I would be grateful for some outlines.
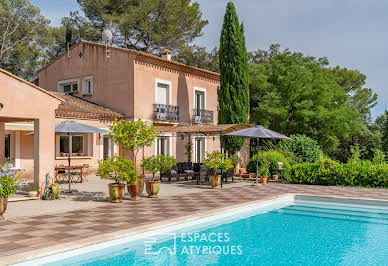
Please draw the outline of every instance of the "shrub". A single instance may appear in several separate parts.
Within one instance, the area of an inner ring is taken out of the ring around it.
[[[142,160],[141,166],[148,171],[152,173],[154,179],[155,174],[157,173],[159,169],[158,168],[158,161],[156,157],[157,156],[149,156],[151,157],[147,157]]]
[[[153,176],[152,180],[154,180],[155,176],[155,174],[159,171],[160,173],[164,173],[172,168],[177,163],[175,158],[171,156],[165,155],[160,155],[156,156],[151,156],[143,159],[141,166],[143,167],[150,172],[151,172]]]
[[[268,164],[267,163],[263,163],[259,169],[258,174],[260,175],[258,176],[264,177],[268,177],[270,174],[270,168]]]
[[[17,191],[21,186],[16,177],[15,178],[16,171],[12,169],[8,163],[4,164],[5,165],[0,166],[0,197],[6,196],[4,197],[6,197],[17,192]]]
[[[233,163],[231,159],[227,158],[226,155],[220,152],[217,151],[212,153],[207,153],[206,157],[203,161],[203,165],[213,171],[213,175],[219,169],[225,170],[225,171],[233,167]]]
[[[386,162],[386,160],[385,153],[382,151],[378,149],[376,149],[374,150],[374,154],[373,163],[376,164],[382,164],[382,163]]]
[[[309,162],[313,163],[318,161],[319,159],[323,157],[323,153],[320,148],[317,142],[309,137],[302,135],[291,135],[291,140],[283,140],[280,144],[280,149],[287,151],[292,152],[295,157],[295,161],[298,163]]]
[[[285,173],[290,167],[289,161],[288,160],[281,152],[273,150],[269,150],[271,151],[260,151],[259,154],[259,166],[261,166],[263,162],[264,163],[268,164],[270,175],[278,174],[277,170],[276,170],[278,167],[277,163],[282,161],[284,170]],[[250,173],[256,173],[256,161],[257,155],[254,155],[248,163],[247,170]]]
[[[376,164],[369,161],[361,161],[351,162],[344,164],[328,159],[323,159],[316,163],[305,163],[294,165],[291,168],[289,174],[286,179],[287,182],[294,183],[320,185],[358,186],[371,187],[388,187],[388,163]]]
[[[110,179],[115,180],[116,183],[122,183],[127,182],[128,185],[134,185],[137,180],[137,173],[135,170],[133,161],[129,160],[122,156],[114,156],[114,157],[99,161],[98,163],[99,165],[97,174],[101,176],[101,178],[106,179]]]

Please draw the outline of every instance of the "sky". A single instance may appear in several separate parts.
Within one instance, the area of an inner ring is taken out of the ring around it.
[[[283,48],[288,48],[294,51],[302,52],[307,55],[319,57],[327,57],[331,64],[358,70],[367,76],[367,87],[372,88],[379,96],[378,104],[373,110],[373,118],[382,113],[388,108],[388,36],[386,28],[388,24],[388,17],[385,13],[388,9],[388,1],[384,0],[284,0],[234,0],[240,21],[244,22],[247,46],[247,50],[267,49],[271,43],[278,43]],[[209,50],[219,45],[219,38],[226,6],[227,0],[195,0],[199,3],[204,18],[210,22],[205,28],[203,36],[196,40],[195,43],[207,47]],[[41,9],[41,13],[49,19],[53,25],[59,25],[62,17],[68,15],[70,11],[80,10],[76,0],[31,0],[32,3]]]

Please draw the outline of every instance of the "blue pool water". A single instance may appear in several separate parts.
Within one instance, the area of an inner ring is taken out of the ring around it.
[[[178,232],[175,239],[170,235],[159,236],[157,242],[146,252],[156,252],[161,249],[160,254],[154,255],[145,255],[145,247],[144,240],[123,244],[58,262],[51,265],[335,265],[388,265],[388,207],[380,206],[358,206],[340,203],[313,201],[296,201],[287,206],[237,220],[233,218],[229,223],[226,219],[223,224],[210,223],[205,227],[183,229]],[[173,249],[176,242],[176,250]]]

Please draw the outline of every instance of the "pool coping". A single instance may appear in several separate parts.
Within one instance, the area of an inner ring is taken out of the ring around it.
[[[388,204],[388,200],[372,198],[370,197],[350,197],[322,194],[296,193],[283,193],[283,194],[271,196],[267,196],[259,200],[252,201],[213,210],[203,212],[160,221],[145,225],[135,227],[110,233],[100,234],[94,237],[89,237],[85,239],[69,242],[65,247],[61,244],[21,253],[9,256],[5,259],[0,259],[0,265],[7,265],[21,263],[30,261],[60,253],[72,251],[77,249],[123,238],[132,237],[137,235],[146,233],[149,231],[154,231],[173,226],[181,225],[185,223],[212,217],[243,209],[247,210],[257,208],[257,204],[269,203],[276,200],[287,199],[292,200],[299,196],[305,196],[315,198],[340,199],[347,200],[374,202],[384,203]]]

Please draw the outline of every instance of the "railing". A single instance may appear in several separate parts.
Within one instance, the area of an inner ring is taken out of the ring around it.
[[[175,106],[163,104],[154,104],[153,119],[156,120],[169,121],[173,121],[178,122],[179,120],[179,106]]]
[[[213,122],[213,111],[201,109],[193,109],[193,123],[199,123],[208,124],[212,124]]]

